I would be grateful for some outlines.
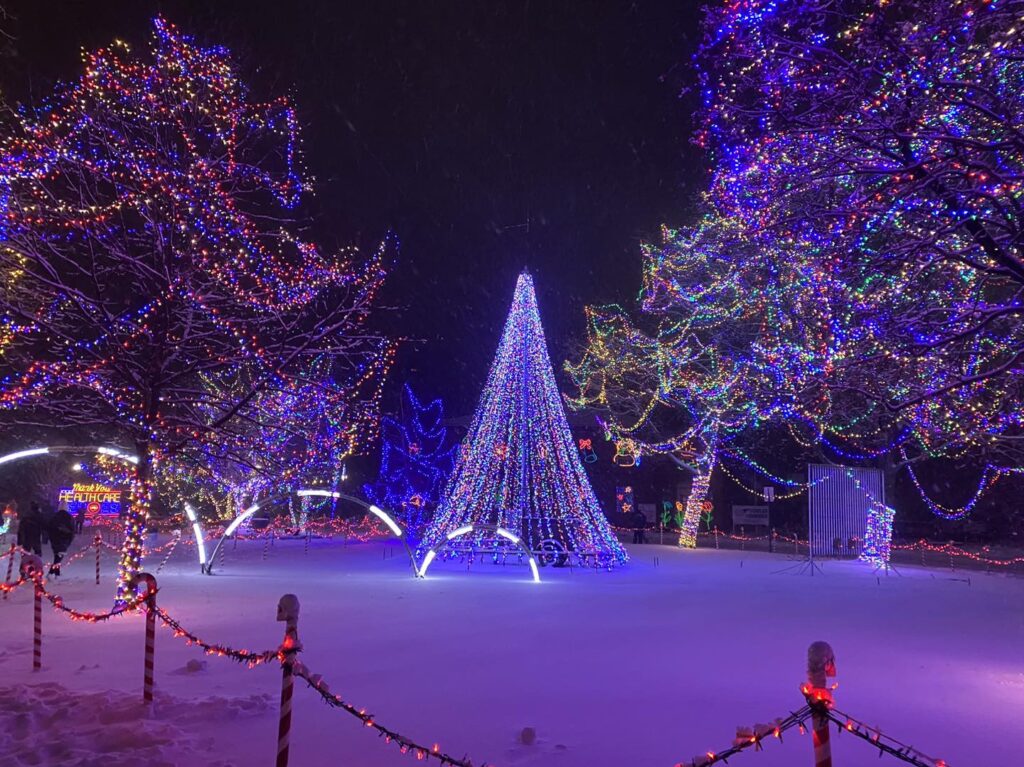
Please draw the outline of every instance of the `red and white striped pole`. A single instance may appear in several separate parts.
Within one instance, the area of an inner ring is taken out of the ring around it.
[[[34,588],[34,610],[33,671],[41,670],[42,624],[42,589],[43,567],[42,560],[35,554],[27,554],[22,557],[20,565],[20,574],[22,578],[32,579]]]
[[[173,534],[174,535],[174,539],[169,548],[167,553],[158,566],[155,574],[159,574],[161,570],[168,562],[181,539],[181,530],[175,530]]]
[[[301,648],[297,633],[297,623],[299,612],[299,602],[297,596],[287,593],[279,600],[277,620],[286,622],[285,636],[279,649],[279,653],[282,664],[282,685],[276,767],[287,767],[289,756],[293,686],[293,672],[292,665],[296,654]]]
[[[146,607],[143,699],[146,704],[153,702],[155,640],[157,583],[154,576],[143,572],[134,576],[131,582],[131,588],[137,591],[140,585],[145,585],[145,592],[142,596]]]
[[[41,668],[42,626],[42,601],[41,578],[41,571],[34,576],[34,632],[33,655],[33,670],[38,672]]]
[[[5,579],[5,584],[10,583],[13,570],[14,556],[16,549],[16,543],[12,541],[8,555],[8,562]],[[4,590],[3,599],[7,599],[9,592]]]
[[[832,763],[829,724],[829,719],[824,713],[832,704],[832,695],[828,687],[827,678],[836,676],[835,657],[833,650],[827,642],[818,641],[809,646],[807,667],[808,681],[804,691],[812,708],[813,740],[815,767],[832,767]]]
[[[95,581],[96,585],[100,585],[100,556],[101,538],[99,533],[97,533],[94,538],[95,558]]]

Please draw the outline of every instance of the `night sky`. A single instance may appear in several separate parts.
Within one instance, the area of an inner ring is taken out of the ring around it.
[[[4,2],[15,55],[4,59],[1,84],[8,99],[36,101],[50,91],[56,79],[73,79],[80,71],[80,51],[121,38],[138,46],[147,42],[150,18],[159,11],[203,43],[228,45],[256,96],[293,93],[303,122],[306,163],[318,190],[304,212],[314,234],[326,247],[354,243],[371,250],[390,228],[401,241],[401,255],[384,299],[395,310],[379,319],[391,334],[408,336],[388,399],[393,402],[400,382],[409,381],[426,396],[444,396],[451,414],[471,413],[494,353],[517,273],[526,265],[533,273],[555,368],[582,339],[584,304],[632,300],[640,286],[639,242],[657,237],[660,224],[684,224],[705,181],[705,161],[689,142],[693,105],[691,56],[700,35],[698,2],[393,2],[227,2],[63,1]]]

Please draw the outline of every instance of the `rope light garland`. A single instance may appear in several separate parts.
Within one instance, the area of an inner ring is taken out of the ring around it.
[[[292,664],[293,673],[307,682],[308,686],[316,691],[327,704],[344,711],[360,720],[365,726],[374,730],[387,743],[396,745],[402,754],[413,753],[418,760],[431,759],[437,760],[440,764],[455,767],[474,767],[472,762],[467,758],[456,758],[442,751],[440,745],[436,743],[429,747],[421,744],[394,731],[377,722],[374,716],[366,711],[346,702],[339,696],[331,692],[327,684],[319,675],[313,674],[298,660]],[[481,767],[488,767],[485,762]]]
[[[720,762],[725,763],[731,757],[751,748],[756,751],[762,750],[764,741],[771,738],[777,739],[781,743],[783,733],[797,727],[803,735],[806,730],[804,723],[811,714],[811,706],[806,706],[784,717],[776,719],[772,724],[758,724],[748,728],[744,727],[737,728],[737,733],[732,745],[717,752],[711,751],[696,756],[688,762],[677,763],[674,767],[708,767]]]
[[[275,660],[282,664],[288,664],[294,674],[307,682],[308,686],[316,691],[324,702],[357,718],[368,728],[376,732],[386,743],[395,745],[402,754],[414,754],[418,760],[431,759],[449,767],[475,767],[468,757],[457,758],[443,751],[438,743],[426,746],[378,722],[374,716],[346,701],[333,692],[320,675],[311,673],[299,660],[288,661],[284,646],[258,653],[206,641],[184,627],[161,607],[155,607],[153,611],[163,624],[171,630],[174,637],[185,640],[186,644],[199,647],[208,655],[227,658],[253,669]],[[40,576],[36,581],[40,593],[60,612],[74,621],[98,623],[146,608],[147,596],[137,597],[105,613],[95,613],[76,610],[65,605],[61,596],[48,592],[42,584],[43,580]],[[10,592],[33,579],[23,577],[11,584],[0,584],[0,592]],[[488,767],[485,762],[479,767]]]

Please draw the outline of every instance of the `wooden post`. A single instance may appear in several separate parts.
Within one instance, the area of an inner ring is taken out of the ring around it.
[[[146,704],[153,702],[155,637],[156,605],[157,582],[154,576],[144,572],[136,575],[132,578],[131,585],[132,590],[137,592],[139,586],[144,585],[146,590],[143,597],[146,610],[143,699]]]
[[[807,671],[808,679],[807,686],[804,691],[813,710],[812,717],[812,729],[815,767],[832,767],[829,720],[822,712],[832,705],[831,692],[828,688],[827,678],[836,676],[835,658],[833,650],[827,642],[817,641],[810,645],[808,652]]]
[[[297,634],[297,623],[300,605],[297,596],[286,593],[278,602],[277,620],[286,622],[285,634],[280,649],[282,660],[282,689],[281,693],[279,727],[276,767],[288,767],[293,685],[293,672],[292,665],[296,654],[301,648]]]

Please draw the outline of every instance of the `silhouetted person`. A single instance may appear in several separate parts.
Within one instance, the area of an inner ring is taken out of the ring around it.
[[[645,530],[647,522],[644,514],[638,510],[634,512],[634,527],[633,544],[642,544],[646,543],[645,536]]]
[[[62,501],[50,521],[49,530],[49,537],[54,556],[54,560],[49,570],[50,575],[59,576],[61,572],[60,562],[70,546],[75,534],[75,523],[67,508],[67,504]]]
[[[20,547],[38,556],[42,556],[42,544],[43,522],[42,510],[38,502],[32,502],[28,514],[21,518],[19,523],[17,540]]]
[[[80,504],[79,508],[75,516],[75,530],[76,534],[83,532],[86,515],[86,504]]]

